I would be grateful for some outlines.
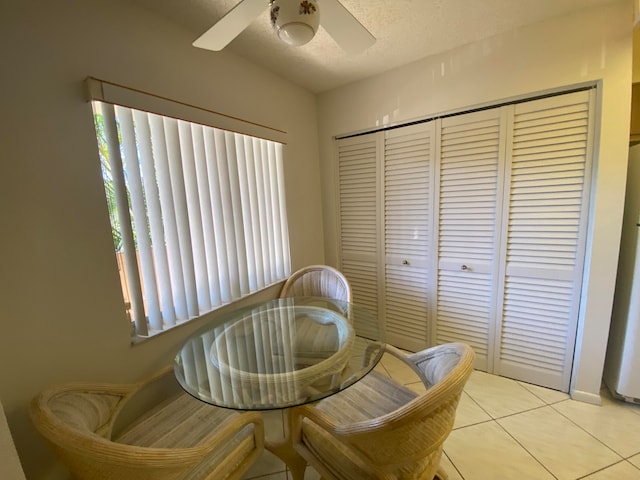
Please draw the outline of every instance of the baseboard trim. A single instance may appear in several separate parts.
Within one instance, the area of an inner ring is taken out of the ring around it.
[[[570,392],[571,399],[582,402],[597,405],[602,405],[602,400],[600,395],[581,391],[577,390],[574,390]]]

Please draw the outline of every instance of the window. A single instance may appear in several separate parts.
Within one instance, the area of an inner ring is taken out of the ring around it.
[[[282,147],[281,143],[144,111],[94,100],[92,104],[116,253],[123,267],[121,274],[124,299],[137,336],[149,336],[196,317],[284,279],[290,274],[289,245],[284,191]]]

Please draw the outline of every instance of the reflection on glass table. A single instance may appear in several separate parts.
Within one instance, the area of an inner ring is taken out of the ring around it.
[[[324,298],[305,297],[301,298],[281,298],[233,311],[215,320],[192,335],[181,348],[175,358],[175,371],[178,381],[187,392],[204,402],[223,407],[245,410],[262,410],[287,408],[319,400],[350,386],[374,368],[383,353],[382,333],[376,318],[366,310],[349,303]]]

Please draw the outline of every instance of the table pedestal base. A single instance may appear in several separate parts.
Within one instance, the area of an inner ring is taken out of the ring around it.
[[[284,437],[272,438],[273,439],[265,438],[265,449],[267,450],[284,462],[290,472],[293,480],[304,480],[305,471],[308,464],[306,460],[294,449],[291,434],[293,426],[291,424],[292,416],[292,412],[296,407],[284,409],[282,418],[285,429]]]
[[[291,473],[293,480],[304,480],[304,475],[307,465],[307,461],[294,450],[290,442],[288,439],[282,441],[265,441],[265,448],[283,461]]]

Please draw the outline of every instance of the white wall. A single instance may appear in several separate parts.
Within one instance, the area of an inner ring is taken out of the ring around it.
[[[366,130],[381,125],[397,123],[565,86],[591,81],[601,81],[602,114],[595,154],[595,175],[586,272],[571,390],[574,397],[598,403],[600,385],[614,289],[624,196],[628,146],[632,57],[632,6],[628,0],[618,0],[607,6],[525,27],[396,69],[375,77],[320,95],[318,101],[320,152],[322,164],[326,254],[328,263],[337,264],[335,165],[332,136]]]
[[[26,414],[29,400],[43,387],[59,381],[78,380],[130,381],[170,361],[185,336],[200,324],[186,326],[134,347],[130,345],[129,327],[124,315],[90,108],[82,96],[82,81],[90,75],[287,131],[289,142],[285,149],[285,173],[293,268],[324,261],[319,160],[314,96],[268,72],[226,52],[212,53],[191,47],[192,36],[121,0],[57,0],[53,2],[25,0],[17,2],[4,2],[0,16],[0,101],[2,116],[0,132],[0,242],[2,249],[0,284],[0,394],[28,479],[58,478],[58,465],[30,424]],[[271,289],[264,296],[277,296],[277,289]]]

